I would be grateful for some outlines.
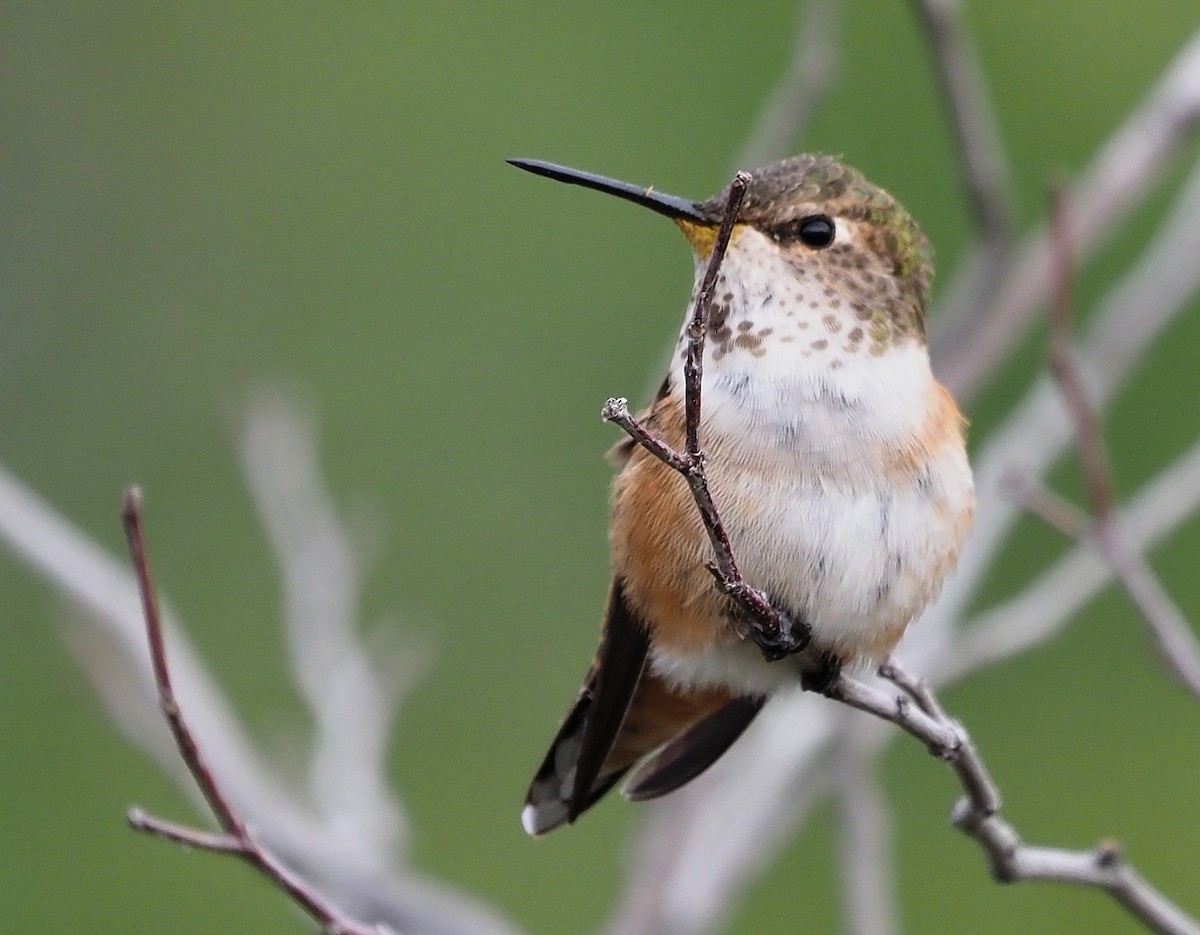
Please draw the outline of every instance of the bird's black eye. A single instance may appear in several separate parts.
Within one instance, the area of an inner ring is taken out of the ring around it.
[[[834,240],[836,229],[833,219],[826,215],[813,215],[801,219],[795,222],[795,235],[802,243],[811,248],[820,249],[829,246]]]

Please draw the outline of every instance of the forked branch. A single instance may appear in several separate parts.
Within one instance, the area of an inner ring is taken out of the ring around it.
[[[283,864],[281,860],[259,842],[228,800],[194,737],[176,697],[169,667],[157,597],[153,584],[142,528],[140,492],[132,487],[123,498],[122,519],[141,598],[147,638],[160,706],[182,758],[223,832],[218,834],[198,830],[154,817],[137,808],[129,809],[127,820],[134,829],[198,849],[239,856],[257,869],[296,903],[330,935],[382,935],[387,930],[379,926],[364,925],[347,917]]]
[[[1027,509],[1070,538],[1089,542],[1104,558],[1153,635],[1161,656],[1178,679],[1195,695],[1200,697],[1200,644],[1188,622],[1139,551],[1131,547],[1116,521],[1114,487],[1100,419],[1088,396],[1085,378],[1072,351],[1072,285],[1075,265],[1065,199],[1060,187],[1051,191],[1051,219],[1054,283],[1051,311],[1050,368],[1062,396],[1074,434],[1093,516],[1089,516],[1051,491],[1023,478],[1015,478],[1011,489]]]
[[[1015,828],[999,815],[1000,798],[986,767],[962,726],[948,717],[925,682],[911,676],[892,660],[880,667],[880,675],[895,684],[903,694],[897,701],[908,699],[941,730],[958,734],[958,745],[947,747],[929,744],[930,753],[948,761],[957,774],[965,794],[954,807],[950,819],[957,828],[977,842],[987,855],[993,877],[999,882],[1041,881],[1091,887],[1107,892],[1131,914],[1153,931],[1165,935],[1200,935],[1200,925],[1160,893],[1125,862],[1116,843],[1104,842],[1091,851],[1074,851],[1025,845]],[[923,735],[900,719],[889,717],[887,711],[856,705],[895,723],[919,738]]]

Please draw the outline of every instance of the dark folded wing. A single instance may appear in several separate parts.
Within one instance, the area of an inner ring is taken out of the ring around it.
[[[561,726],[529,788],[522,819],[529,834],[541,834],[575,818],[599,799],[625,773],[625,768],[602,775],[601,770],[621,726],[645,666],[649,645],[645,629],[627,607],[619,579],[613,585],[597,656],[574,705]]]
[[[765,698],[757,696],[740,696],[695,723],[671,741],[638,768],[623,791],[627,798],[637,801],[655,798],[672,792],[701,774],[733,744],[763,707]]]

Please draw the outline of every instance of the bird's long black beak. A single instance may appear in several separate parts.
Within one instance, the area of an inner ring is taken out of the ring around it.
[[[699,210],[698,204],[692,201],[603,176],[540,160],[508,159],[510,164],[534,174],[607,193],[632,202],[675,220],[697,225],[712,226],[715,222]]]

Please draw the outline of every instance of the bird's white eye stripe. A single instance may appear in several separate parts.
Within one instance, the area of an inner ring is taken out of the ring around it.
[[[850,226],[846,220],[842,218],[835,218],[835,242],[845,243],[849,240],[850,234]]]

